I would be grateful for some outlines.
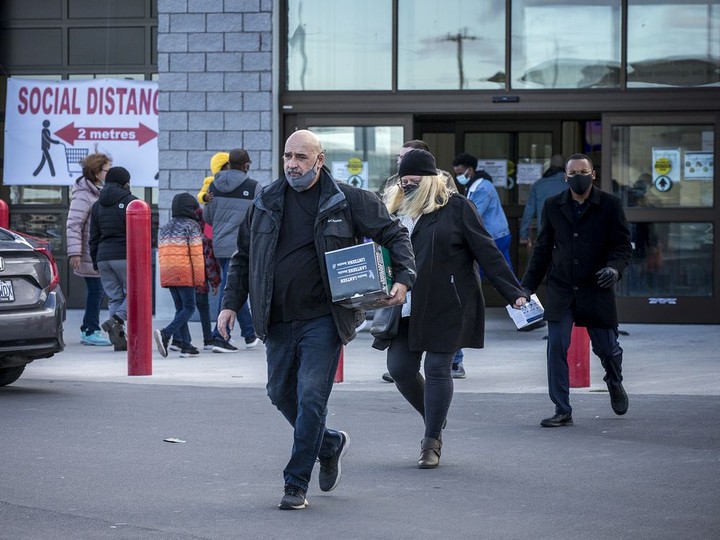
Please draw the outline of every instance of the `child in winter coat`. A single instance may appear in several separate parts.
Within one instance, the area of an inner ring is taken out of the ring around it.
[[[205,235],[204,231],[206,230],[202,208],[197,208],[196,213],[198,222],[203,235],[202,239],[205,270],[205,281],[202,285],[195,288],[195,293],[196,307],[198,311],[203,335],[203,350],[212,350],[213,335],[209,299],[209,294],[216,295],[221,281],[221,269],[219,264],[214,255],[212,244],[212,240]],[[181,336],[177,332],[173,335],[169,349],[174,350],[181,351]]]
[[[172,204],[172,219],[158,230],[158,245],[161,286],[169,288],[175,305],[176,311],[173,321],[163,329],[155,329],[154,336],[158,350],[163,357],[167,357],[170,338],[174,335],[180,336],[181,353],[180,357],[198,356],[199,350],[192,345],[191,337],[187,323],[195,310],[195,287],[202,286],[205,281],[205,268],[202,243],[202,235],[196,212],[199,206],[194,197],[187,193],[180,193],[174,197]]]

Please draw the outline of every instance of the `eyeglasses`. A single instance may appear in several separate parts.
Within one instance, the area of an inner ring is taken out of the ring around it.
[[[410,178],[405,177],[397,180],[397,185],[400,187],[406,186],[412,184],[417,185],[421,182],[421,177],[414,178],[410,177]]]

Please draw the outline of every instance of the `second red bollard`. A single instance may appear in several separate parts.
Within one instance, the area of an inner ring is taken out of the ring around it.
[[[590,339],[586,328],[573,326],[571,336],[571,340],[567,355],[568,366],[569,370],[569,384],[571,388],[584,388],[590,386]]]
[[[339,383],[343,382],[344,378],[344,346],[341,345],[340,355],[336,372],[334,379],[334,383]]]

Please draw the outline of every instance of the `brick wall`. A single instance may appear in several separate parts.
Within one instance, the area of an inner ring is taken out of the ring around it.
[[[271,182],[272,166],[272,19],[273,2],[269,0],[158,0],[158,65],[160,96],[159,135],[159,206],[161,224],[167,221],[173,195],[184,191],[196,194],[209,172],[209,161],[214,152],[240,147],[247,149],[252,161],[250,176],[264,184]]]

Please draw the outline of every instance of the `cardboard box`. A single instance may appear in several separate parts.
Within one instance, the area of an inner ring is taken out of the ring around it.
[[[363,309],[371,309],[383,306],[382,300],[389,298],[393,284],[392,267],[389,252],[381,246],[373,242],[369,242],[325,253],[325,259],[333,302],[347,307]]]
[[[536,294],[532,294],[530,302],[526,303],[521,309],[514,309],[511,305],[506,305],[506,309],[518,329],[520,329],[539,321],[543,319],[544,313],[544,309]]]

